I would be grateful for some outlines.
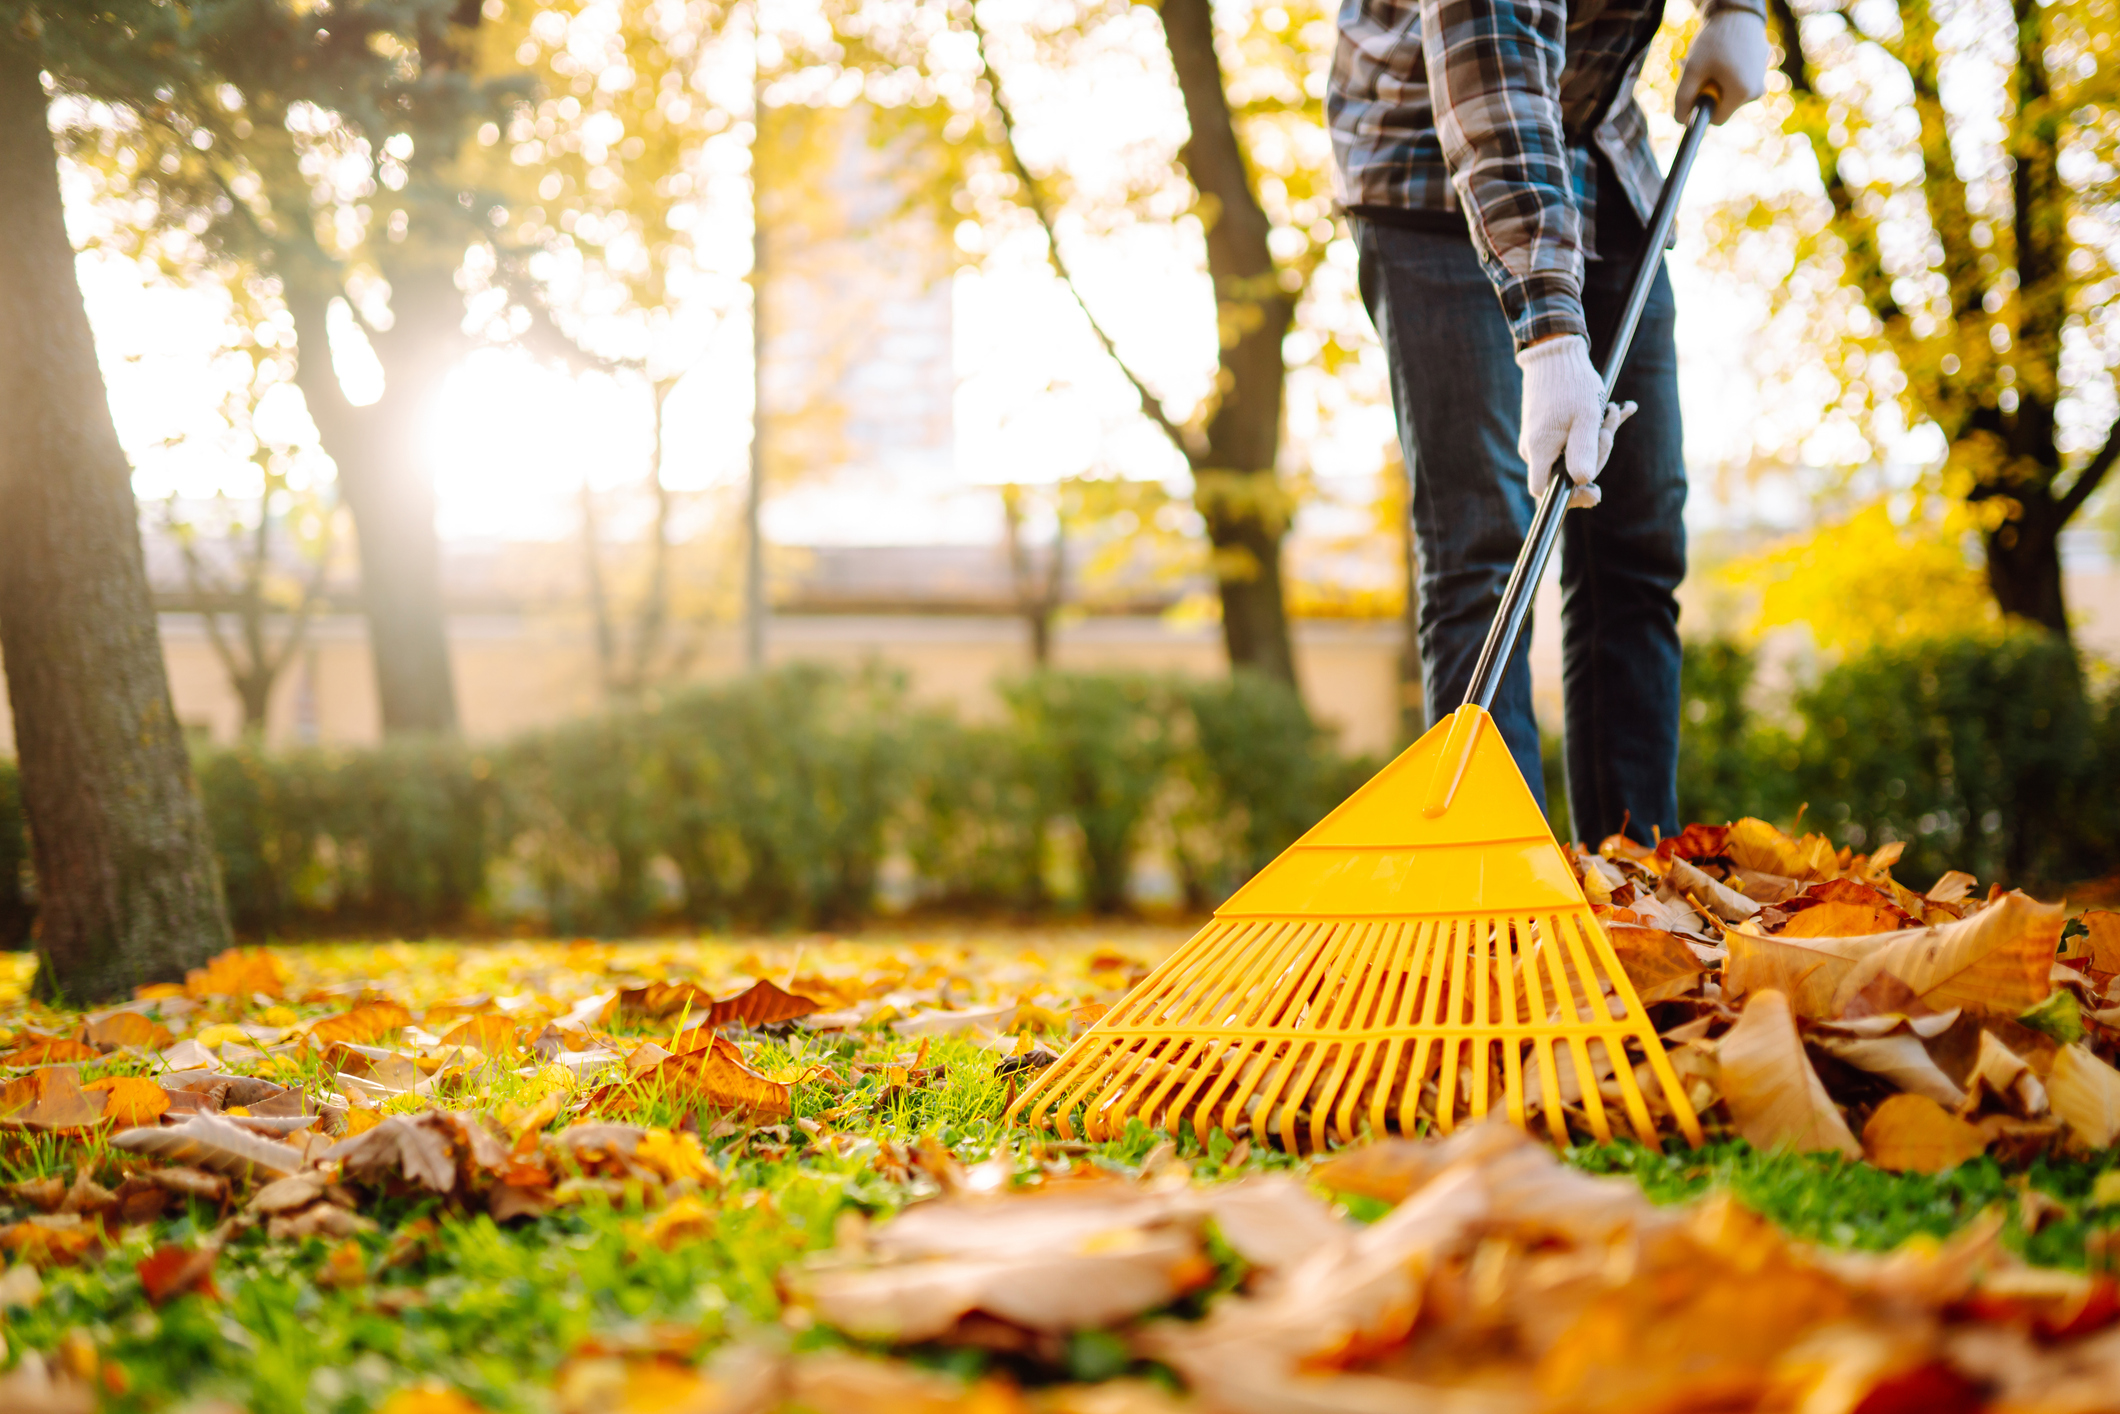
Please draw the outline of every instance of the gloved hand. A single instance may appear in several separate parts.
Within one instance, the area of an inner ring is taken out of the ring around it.
[[[1727,121],[1739,107],[1762,96],[1768,53],[1764,14],[1744,9],[1724,8],[1707,17],[1691,46],[1676,90],[1675,113],[1681,123],[1689,118],[1704,86],[1712,85],[1717,94],[1712,123],[1718,126]]]
[[[1600,376],[1590,360],[1588,342],[1579,335],[1565,335],[1543,341],[1515,355],[1523,376],[1519,450],[1527,465],[1529,489],[1535,501],[1544,496],[1554,465],[1565,454],[1567,471],[1576,488],[1569,500],[1571,509],[1597,506],[1602,494],[1593,483],[1609,456],[1615,431],[1636,409],[1636,403],[1607,405]]]

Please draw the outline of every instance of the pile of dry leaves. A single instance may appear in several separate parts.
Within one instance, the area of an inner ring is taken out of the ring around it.
[[[2111,1281],[2029,1268],[2002,1252],[1996,1215],[1952,1238],[1873,1257],[1807,1249],[1725,1198],[1657,1209],[1629,1181],[1588,1177],[1559,1163],[1547,1148],[1497,1121],[1437,1142],[1385,1140],[1320,1164],[1312,1183],[1396,1204],[1367,1227],[1343,1219],[1299,1180],[1274,1175],[1199,1189],[1174,1162],[1139,1183],[1105,1175],[1047,1182],[1032,1194],[1004,1192],[1006,1161],[970,1168],[950,1197],[910,1209],[787,1277],[790,1299],[817,1321],[875,1345],[973,1347],[1051,1366],[1073,1333],[1119,1331],[1133,1355],[1165,1363],[1204,1407],[1253,1414],[1443,1409],[1495,1414],[1535,1411],[1766,1409],[1818,1411],[2107,1410],[2120,1386],[2120,1310]],[[1168,1314],[1173,1300],[1208,1293],[1198,1320]],[[1222,1281],[1216,1243],[1236,1257],[1240,1281]],[[815,1405],[801,1361],[782,1372]]]
[[[1896,1170],[1939,1171],[1990,1149],[2018,1158],[2053,1144],[2102,1149],[2120,1138],[2120,1072],[2110,1062],[2120,1044],[2120,914],[2093,910],[2072,921],[2063,908],[1995,887],[1979,895],[1970,876],[1953,872],[1919,895],[1891,878],[1898,845],[1865,856],[1833,848],[1823,835],[1790,836],[1761,820],[1695,826],[1648,849],[1617,835],[1573,862],[1622,963],[1656,1017],[1675,1066],[1704,1114],[1718,1101],[1730,1127],[1759,1147],[1834,1150]]]

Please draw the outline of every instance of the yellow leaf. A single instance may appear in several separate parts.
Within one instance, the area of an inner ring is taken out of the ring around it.
[[[434,1387],[396,1390],[377,1410],[377,1414],[484,1414],[483,1407],[456,1391]]]
[[[195,998],[216,995],[247,999],[254,993],[277,997],[283,994],[287,973],[285,965],[278,957],[263,949],[231,949],[216,956],[202,969],[194,969],[186,973],[185,992]]]
[[[2045,1081],[2049,1106],[2089,1148],[2110,1147],[2120,1136],[2120,1073],[2082,1045],[2067,1045],[2059,1049]]]
[[[310,1030],[310,1037],[320,1049],[334,1042],[369,1044],[391,1032],[412,1024],[412,1014],[397,1003],[385,1001],[357,1006],[344,1013],[318,1021]]]
[[[633,1156],[641,1164],[654,1170],[666,1181],[674,1182],[683,1179],[699,1182],[715,1182],[718,1178],[717,1171],[702,1149],[696,1135],[686,1132],[673,1132],[661,1129],[650,1129],[640,1139]]]
[[[1896,1172],[1941,1173],[1985,1152],[1988,1136],[1978,1127],[1946,1111],[1938,1102],[1924,1096],[1903,1093],[1887,1098],[1872,1115],[1863,1132],[1863,1148],[1871,1164]]]
[[[1833,1151],[1860,1158],[1860,1148],[1806,1056],[1786,995],[1768,988],[1752,995],[1738,1022],[1719,1042],[1720,1082],[1724,1102],[1739,1133],[1759,1150]]]
[[[106,1096],[102,1118],[119,1127],[132,1127],[152,1123],[169,1109],[169,1095],[154,1080],[140,1076],[123,1076],[100,1079],[83,1087],[86,1092],[103,1092]]]
[[[248,1044],[250,1038],[241,1026],[231,1023],[222,1023],[205,1027],[193,1039],[200,1045],[213,1050],[229,1043]]]
[[[1723,843],[1723,854],[1739,867],[1799,880],[1811,880],[1834,877],[1837,873],[1836,853],[1824,835],[1807,835],[1797,840],[1766,821],[1749,816],[1733,823]]]
[[[695,1195],[685,1194],[669,1204],[649,1222],[647,1236],[667,1251],[685,1240],[695,1240],[711,1235],[715,1225],[715,1213]]]
[[[1734,1001],[1763,990],[1779,991],[1789,999],[1798,1015],[1817,1019],[1839,1016],[1841,984],[1863,958],[1880,945],[1879,938],[1812,938],[1794,939],[1756,934],[1736,928],[1723,935],[1729,954],[1724,965],[1722,984],[1726,1000]]]
[[[492,1012],[473,1016],[441,1037],[442,1044],[449,1046],[464,1046],[488,1055],[504,1055],[519,1049],[517,1028],[504,1017]]]
[[[348,1109],[345,1138],[359,1135],[374,1127],[381,1122],[383,1115],[379,1109],[367,1107],[353,1107]]]

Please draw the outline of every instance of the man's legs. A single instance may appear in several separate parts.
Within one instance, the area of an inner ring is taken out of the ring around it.
[[[1683,511],[1687,493],[1677,381],[1672,294],[1668,276],[1660,270],[1614,395],[1616,401],[1635,401],[1639,410],[1616,434],[1610,458],[1598,480],[1604,498],[1597,508],[1569,513],[1562,531],[1563,647],[1567,774],[1574,833],[1590,845],[1622,829],[1643,843],[1678,830],[1675,779],[1678,747],[1680,650],[1676,590],[1687,569]],[[1602,367],[1609,335],[1631,281],[1632,261],[1608,260],[1589,263],[1583,300],[1596,362]]]
[[[1477,261],[1469,235],[1420,232],[1355,220],[1361,290],[1386,352],[1404,457],[1413,477],[1412,517],[1419,559],[1420,643],[1429,720],[1436,723],[1458,707],[1533,511],[1517,444],[1521,387],[1510,332],[1492,286]],[[1541,809],[1545,803],[1537,726],[1531,704],[1528,630],[1521,636],[1491,710]]]

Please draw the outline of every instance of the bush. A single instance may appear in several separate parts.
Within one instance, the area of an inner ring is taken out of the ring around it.
[[[2113,749],[2117,702],[2094,700],[2068,643],[2026,628],[2002,636],[1931,639],[1881,647],[1832,669],[1793,698],[1801,730],[1756,767],[1763,779],[1781,768],[1822,826],[1859,850],[1904,840],[1906,876],[1924,880],[1952,867],[2017,884],[2063,884],[2111,871],[2115,840],[2113,803],[2120,759]]]
[[[491,798],[486,761],[451,739],[405,739],[362,751],[308,750],[276,755],[245,746],[201,754],[194,766],[220,862],[233,925],[247,934],[382,928],[415,935],[464,925],[482,899],[489,856]]]
[[[1340,757],[1287,687],[1242,672],[1214,682],[1145,675],[1036,674],[1005,686],[1003,720],[972,724],[912,705],[899,678],[800,667],[685,691],[478,751],[451,739],[394,741],[373,749],[265,753],[249,747],[204,752],[195,764],[237,928],[250,936],[381,930],[415,934],[502,921],[561,932],[622,933],[680,917],[696,926],[838,926],[875,911],[886,860],[901,860],[912,876],[893,896],[953,908],[1122,910],[1142,854],[1166,850],[1191,908],[1216,905],[1367,778],[1374,764]],[[1811,820],[1860,849],[1906,840],[1905,878],[1920,880],[1953,866],[2018,883],[2064,883],[2110,872],[2120,827],[2120,694],[2091,694],[2065,646],[2031,632],[1893,646],[1845,662],[1792,695],[1782,723],[1752,714],[1754,658],[1727,642],[1687,646],[1679,796],[1686,820],[1758,814],[1787,825],[1807,801]],[[24,939],[34,906],[14,767],[0,761],[0,945]],[[1549,791],[1561,811],[1560,753],[1549,744]]]

